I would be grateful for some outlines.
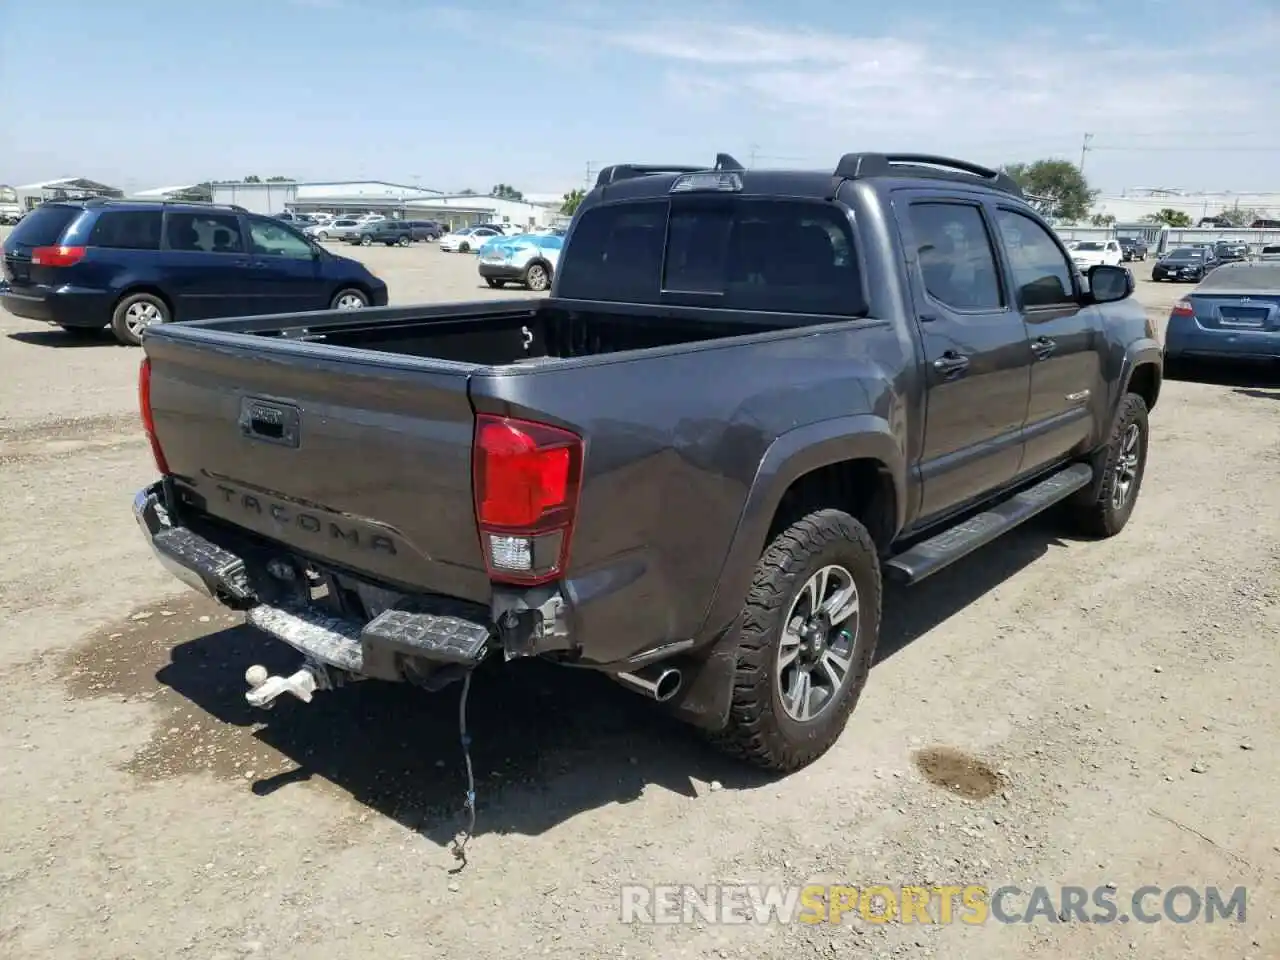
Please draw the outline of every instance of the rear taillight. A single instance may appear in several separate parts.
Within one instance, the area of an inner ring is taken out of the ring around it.
[[[1188,299],[1184,298],[1175,303],[1171,312],[1171,316],[1188,317],[1195,317],[1195,312],[1194,307]]]
[[[488,574],[493,581],[533,586],[561,577],[567,565],[581,481],[584,445],[582,439],[572,432],[543,424],[488,415],[478,415],[473,450],[473,485],[475,512]]]
[[[68,267],[79,263],[84,257],[86,253],[86,247],[80,246],[47,246],[35,248],[31,255],[31,262],[33,266],[51,267]]]
[[[163,451],[156,435],[151,402],[151,362],[149,358],[144,357],[140,364],[138,388],[139,404],[142,422],[152,450],[154,460],[159,473],[166,475],[170,472]]]

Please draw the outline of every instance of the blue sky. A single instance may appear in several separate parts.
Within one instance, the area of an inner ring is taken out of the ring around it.
[[[527,192],[559,192],[583,183],[587,166],[626,160],[700,162],[723,150],[762,166],[832,166],[843,151],[873,149],[941,152],[992,163],[1060,155],[1078,161],[1084,133],[1094,133],[1085,174],[1107,190],[1138,186],[1280,191],[1280,0],[982,0],[976,4],[921,0],[911,5],[840,0],[654,0],[649,4],[562,0],[437,3],[426,0],[61,0],[51,21],[48,5],[0,0],[0,87],[3,91],[0,182],[17,183],[68,175],[86,176],[134,189],[256,174],[313,179],[382,179],[449,190],[509,183]]]

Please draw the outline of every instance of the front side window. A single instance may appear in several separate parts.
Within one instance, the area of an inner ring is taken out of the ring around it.
[[[1072,267],[1046,228],[1028,216],[1011,210],[1000,209],[996,216],[998,229],[1010,261],[1015,285],[1019,291],[1023,307],[1029,308],[1059,305],[1074,302],[1075,298]]]
[[[282,225],[268,220],[254,218],[249,221],[249,232],[253,253],[260,255],[275,256],[297,259],[311,259],[313,255],[312,247],[293,232]]]

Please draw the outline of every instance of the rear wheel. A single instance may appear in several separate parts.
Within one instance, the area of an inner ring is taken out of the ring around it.
[[[878,638],[881,602],[881,574],[877,550],[865,527],[849,514],[833,509],[818,509],[777,535],[759,560],[741,617],[729,723],[715,738],[726,752],[764,768],[785,772],[795,771],[822,756],[839,737],[865,686]]]
[[[369,305],[369,298],[363,291],[356,288],[343,288],[333,298],[330,305],[330,309],[345,310],[363,309]]]
[[[171,317],[167,304],[156,295],[148,293],[138,293],[124,297],[115,307],[110,325],[113,333],[119,342],[126,345],[140,345],[145,329],[154,324],[170,322]]]
[[[410,244],[410,238],[407,236],[401,236],[397,241],[397,245],[400,247],[408,247]]]

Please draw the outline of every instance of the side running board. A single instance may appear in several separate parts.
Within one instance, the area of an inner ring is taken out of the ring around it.
[[[978,514],[894,556],[886,565],[889,575],[897,582],[915,584],[962,558],[1090,484],[1094,478],[1091,465],[1080,463],[1068,467],[988,510]]]

